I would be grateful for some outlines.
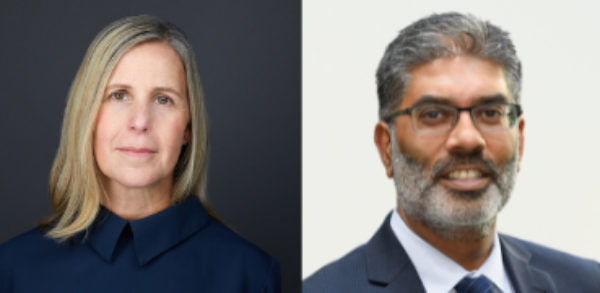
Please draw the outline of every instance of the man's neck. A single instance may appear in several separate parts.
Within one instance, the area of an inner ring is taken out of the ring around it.
[[[479,237],[471,239],[459,240],[447,239],[437,234],[421,223],[413,220],[407,216],[402,208],[398,205],[398,211],[403,220],[410,229],[421,238],[426,241],[445,255],[460,265],[466,270],[471,271],[478,269],[486,260],[491,252],[493,241],[495,226],[487,236],[481,239]]]

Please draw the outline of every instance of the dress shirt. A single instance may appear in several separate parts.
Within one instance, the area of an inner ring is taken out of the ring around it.
[[[204,292],[280,292],[280,279],[278,262],[255,246],[240,237],[208,215],[198,199],[194,197],[145,218],[128,222],[103,207],[88,232],[77,235],[70,241],[60,243],[48,238],[37,228],[23,234],[0,246],[0,293],[43,292]]]
[[[458,264],[421,238],[410,229],[399,215],[396,208],[392,214],[390,221],[391,226],[394,233],[406,251],[418,274],[427,292],[432,293],[443,293],[454,292],[453,287],[464,277],[468,275],[472,277],[476,277],[483,274],[505,293],[512,293],[513,291],[506,271],[503,264],[501,249],[497,233],[494,232],[493,244],[491,253],[481,267],[477,270],[470,272],[466,270]]]

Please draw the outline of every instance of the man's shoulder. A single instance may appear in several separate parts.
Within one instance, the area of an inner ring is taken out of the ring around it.
[[[533,269],[548,275],[554,282],[559,292],[563,292],[559,289],[564,286],[570,286],[574,284],[583,288],[592,288],[600,290],[600,264],[596,261],[580,257],[532,242],[501,234],[500,236],[502,243],[503,254],[517,255],[518,257],[527,256],[524,260]]]
[[[388,214],[380,227],[367,243],[356,248],[341,258],[325,266],[303,281],[303,293],[338,292],[351,293],[355,292],[366,293],[381,292],[390,288],[389,286],[396,286],[392,291],[401,287],[411,292],[425,292],[414,267],[404,249],[394,234],[390,226],[390,220],[391,214]]]
[[[555,249],[511,236],[503,234],[500,235],[503,245],[511,247],[518,246],[530,254],[531,254],[531,261],[540,264],[551,264],[560,263],[566,265],[573,265],[587,267],[591,267],[597,270],[599,264],[595,261],[577,256]]]
[[[332,262],[323,267],[307,278],[303,282],[302,289],[303,293],[332,292],[366,292],[368,285],[366,263],[364,253],[365,249],[365,245],[361,245],[339,259]]]

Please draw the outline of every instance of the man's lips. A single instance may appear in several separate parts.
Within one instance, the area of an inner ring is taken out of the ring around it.
[[[452,168],[442,173],[439,179],[441,184],[449,188],[457,190],[466,191],[480,190],[486,187],[491,180],[490,172],[486,169],[479,166],[462,166],[458,167]]]
[[[147,157],[152,155],[156,153],[156,151],[151,149],[145,148],[125,147],[121,147],[123,148],[117,148],[117,150],[129,156],[138,157]]]

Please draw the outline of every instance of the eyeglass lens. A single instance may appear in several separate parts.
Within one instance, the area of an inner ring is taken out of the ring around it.
[[[417,131],[432,132],[439,132],[448,131],[452,129],[458,117],[459,110],[452,107],[440,105],[426,105],[413,108],[412,117],[412,122]],[[475,107],[471,110],[473,122],[480,130],[487,131],[496,131],[509,129],[515,124],[517,117],[517,111],[515,106],[503,104],[494,104]]]

